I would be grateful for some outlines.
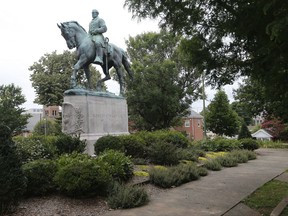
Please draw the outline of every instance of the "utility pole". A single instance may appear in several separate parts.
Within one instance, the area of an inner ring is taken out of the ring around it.
[[[202,90],[203,106],[203,133],[204,139],[205,141],[207,137],[206,130],[206,123],[205,108],[205,70],[203,70],[202,79]]]

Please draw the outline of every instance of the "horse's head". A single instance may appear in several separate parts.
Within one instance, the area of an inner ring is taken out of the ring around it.
[[[77,46],[76,41],[75,34],[76,36],[76,31],[73,25],[71,23],[73,22],[65,22],[60,24],[57,24],[57,25],[60,29],[61,30],[61,34],[64,38],[66,41],[68,48],[71,49],[75,48]]]

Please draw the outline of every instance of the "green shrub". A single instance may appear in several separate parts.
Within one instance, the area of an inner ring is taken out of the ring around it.
[[[61,154],[59,155],[66,153],[70,154],[75,151],[75,152],[82,153],[84,152],[86,145],[86,141],[84,140],[80,140],[80,137],[73,137],[69,135],[63,134],[59,136],[58,136],[54,144],[55,144],[58,154]]]
[[[113,179],[108,171],[108,167],[106,163],[100,161],[83,154],[77,154],[75,153],[71,155],[64,155],[59,158],[58,163],[58,169],[55,175],[54,180],[56,184],[62,192],[70,196],[79,197],[88,197],[96,195],[105,195],[107,192],[107,188],[109,183]]]
[[[56,136],[31,136],[29,137],[17,137],[13,138],[14,141],[16,145],[16,150],[23,164],[24,163],[39,159],[53,159],[56,153],[56,148],[54,144],[54,143],[57,138]]]
[[[181,160],[185,160],[197,162],[198,160],[198,156],[196,151],[191,148],[186,148],[184,149],[179,149],[178,152],[180,161]]]
[[[222,166],[221,165],[217,160],[218,159],[208,159],[210,160],[206,160],[204,163],[204,168],[205,166],[208,170],[217,171],[221,170]]]
[[[227,167],[234,167],[238,165],[237,160],[237,159],[229,154],[228,155],[217,157],[216,160],[222,165],[220,166]]]
[[[149,202],[149,198],[147,193],[143,188],[139,186],[125,185],[121,185],[117,183],[115,183],[112,188],[107,200],[108,202],[109,207],[113,209],[124,209],[138,207],[144,205]]]
[[[37,160],[29,162],[23,165],[22,168],[27,179],[28,180],[27,187],[26,195],[43,195],[48,193],[54,190],[55,188],[54,181],[53,183],[53,178],[56,172],[56,165],[55,161],[49,160],[39,159],[41,160]]]
[[[241,150],[247,155],[248,159],[249,160],[253,160],[257,158],[257,154],[255,152],[248,150]]]
[[[248,128],[245,122],[243,122],[241,126],[240,131],[238,137],[239,141],[241,139],[248,138],[252,138],[251,133]]]
[[[207,168],[203,167],[198,167],[198,171],[197,169],[199,176],[203,176],[201,177],[206,176],[208,175],[208,171]]]
[[[47,119],[45,120],[41,120],[34,126],[33,130],[33,134],[36,135],[58,135],[62,133],[61,130],[61,126],[54,120]]]
[[[153,168],[149,171],[150,181],[151,183],[161,187],[164,188],[169,188],[173,186],[178,186],[182,184],[199,178],[199,173],[198,169],[195,165],[191,164],[180,164],[180,165],[166,169],[159,169]]]
[[[236,158],[238,164],[239,163],[247,163],[248,161],[248,156],[244,151],[240,150],[235,150],[230,153],[232,157]]]
[[[159,142],[163,142],[171,144],[179,148],[185,148],[188,146],[189,142],[189,141],[182,133],[177,131],[163,130],[157,130],[159,131],[150,132],[142,131],[135,134],[137,136],[143,139],[146,144],[146,146],[149,146]]]
[[[130,159],[130,158],[124,155],[125,154],[114,150],[107,150],[102,153],[101,153],[97,159],[97,160],[102,162],[108,164],[108,172],[112,175],[115,180],[120,181],[126,181],[133,177],[133,164]]]
[[[132,135],[122,135],[118,137],[120,138],[121,145],[123,145],[125,150],[125,154],[134,158],[145,158],[147,155],[147,148],[143,139],[138,136]]]
[[[21,168],[21,162],[18,156],[17,156],[14,143],[9,139],[5,140],[0,137],[0,215],[4,215],[9,212],[13,211],[19,202],[26,189],[26,179]]]
[[[176,146],[173,145],[165,142],[157,141],[159,142],[155,143],[151,146],[150,147],[148,153],[148,157],[151,162],[155,164],[164,165],[175,165],[179,163],[179,158],[180,160],[179,153],[179,152]]]
[[[259,144],[258,143],[255,139],[245,138],[246,139],[241,139],[240,140],[239,139],[240,143],[241,148],[249,150],[253,150],[252,151],[259,148]]]
[[[160,130],[162,131],[156,131],[155,133],[159,140],[163,140],[164,142],[169,143],[179,148],[187,148],[188,146],[189,140],[180,132],[176,131],[172,131],[168,130],[169,131],[162,130],[164,131]]]
[[[211,151],[215,152],[222,151],[230,151],[241,148],[240,147],[240,143],[238,140],[232,139],[228,139],[221,137],[217,137],[214,139],[207,139],[200,142],[197,142],[197,147],[205,151]]]
[[[108,135],[101,137],[96,141],[94,145],[94,149],[96,153],[96,154],[100,154],[100,153],[105,151],[111,149],[119,151],[124,152],[124,146],[122,142],[121,142],[119,137],[117,136]]]
[[[287,143],[285,143],[278,141],[267,141],[269,140],[265,141],[257,140],[257,142],[259,146],[259,147],[266,148],[272,148],[287,149],[288,147]]]

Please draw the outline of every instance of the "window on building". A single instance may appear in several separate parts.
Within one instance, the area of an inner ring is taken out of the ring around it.
[[[52,116],[56,116],[57,115],[57,111],[56,110],[52,110]]]
[[[197,124],[198,127],[201,127],[201,123],[200,119],[198,119]]]
[[[184,126],[186,127],[190,127],[190,120],[185,120]]]

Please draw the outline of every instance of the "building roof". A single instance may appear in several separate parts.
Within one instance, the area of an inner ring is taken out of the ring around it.
[[[261,138],[273,138],[273,136],[269,134],[266,130],[262,129],[259,129],[259,130],[252,134],[251,133],[252,137]]]
[[[191,109],[190,112],[190,113],[187,117],[187,118],[202,119],[203,119],[203,116]]]

